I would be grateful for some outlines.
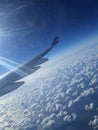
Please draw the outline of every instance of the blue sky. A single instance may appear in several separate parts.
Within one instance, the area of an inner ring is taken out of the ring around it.
[[[14,0],[2,0],[4,1],[0,1],[0,56],[10,59],[19,63],[23,63],[24,62],[28,59],[35,56],[50,45],[54,37],[58,35],[60,43],[58,45],[54,50],[51,55],[55,55],[55,54],[68,49],[71,48],[71,49],[75,46],[82,41],[89,40],[92,36],[92,38],[96,35],[98,35],[98,1],[96,0],[18,0],[20,1]]]

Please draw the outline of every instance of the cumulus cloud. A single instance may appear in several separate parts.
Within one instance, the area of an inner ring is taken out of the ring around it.
[[[72,90],[71,86],[70,89],[69,87],[66,91],[66,94],[70,94]]]
[[[84,90],[81,94],[81,96],[85,96],[84,97],[94,93],[94,88],[90,88],[86,90]]]
[[[89,123],[90,126],[92,126],[92,128],[97,130],[98,128],[98,116],[96,114],[93,119],[93,121],[92,119]]]
[[[43,126],[44,129],[49,127],[53,127],[51,126],[55,125],[56,121],[55,123],[55,120],[50,120],[45,124]]]
[[[90,103],[90,104],[85,105],[85,110],[92,110],[94,107],[94,103]]]
[[[96,76],[95,74],[94,76],[89,83],[89,85],[93,85],[97,83],[98,81],[97,77]]]
[[[65,122],[71,122],[75,120],[76,120],[77,114],[75,113],[71,113],[73,114],[67,115],[63,118]]]
[[[73,100],[70,100],[68,104],[69,109],[73,104]]]
[[[28,125],[33,127],[31,128],[34,129],[36,125],[36,130],[41,130],[44,128],[46,129],[51,127],[54,126],[62,125],[62,123],[71,123],[76,120],[79,115],[79,111],[77,115],[76,110],[78,110],[73,108],[74,104],[76,105],[75,107],[78,108],[78,105],[81,105],[80,102],[82,98],[84,102],[87,96],[93,95],[96,92],[97,86],[93,87],[92,85],[95,85],[97,81],[94,79],[98,79],[98,74],[97,76],[98,71],[94,68],[95,64],[93,59],[96,59],[91,54],[87,55],[84,54],[80,57],[78,56],[75,58],[72,57],[68,63],[63,64],[61,68],[60,67],[55,69],[55,68],[49,71],[44,73],[40,73],[40,75],[32,75],[28,77],[25,79],[26,83],[26,84],[12,93],[0,99],[0,129],[10,129],[12,130],[17,129],[21,129],[25,128],[25,130]],[[92,120],[89,123],[89,125],[96,129],[98,128],[98,116],[94,116]],[[92,100],[91,103],[87,103],[85,106],[85,110],[90,110],[94,109],[94,105],[95,105]],[[92,79],[91,81],[91,77],[92,75]]]

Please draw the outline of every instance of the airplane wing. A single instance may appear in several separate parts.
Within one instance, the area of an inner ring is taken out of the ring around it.
[[[33,73],[42,67],[40,65],[45,62],[48,61],[48,58],[44,58],[44,57],[51,49],[55,47],[55,46],[58,42],[58,37],[55,37],[52,43],[49,48],[48,48],[37,56],[26,63],[20,66],[16,69],[10,72],[2,78],[0,80],[0,90],[1,88],[0,92],[0,96],[4,95],[16,89],[22,85],[23,83],[24,85],[24,81],[17,81]]]

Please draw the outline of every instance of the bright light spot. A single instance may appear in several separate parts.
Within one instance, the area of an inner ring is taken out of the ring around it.
[[[4,67],[11,71],[16,71],[14,72],[22,76],[23,77],[27,75],[27,73],[21,70],[16,68],[17,67],[19,67],[21,65],[13,61],[6,58],[0,56],[0,64]]]

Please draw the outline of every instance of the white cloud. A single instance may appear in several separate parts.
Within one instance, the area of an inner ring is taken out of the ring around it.
[[[9,128],[6,126],[10,126],[11,130],[14,129],[23,128],[29,125],[35,125],[41,129],[41,128],[45,128],[50,127],[53,125],[59,126],[57,125],[61,124],[60,125],[65,122],[71,122],[77,119],[77,115],[74,110],[75,109],[72,109],[74,103],[78,105],[81,98],[85,100],[85,97],[95,93],[95,88],[91,86],[91,83],[88,83],[89,85],[87,86],[87,81],[90,81],[93,85],[95,82],[94,78],[95,79],[96,79],[98,75],[94,76],[97,72],[95,68],[94,72],[95,73],[92,72],[93,64],[93,62],[91,67],[90,56],[88,58],[87,54],[86,56],[79,58],[79,57],[75,59],[73,58],[66,66],[66,63],[60,68],[53,69],[49,71],[44,73],[40,73],[40,75],[34,74],[30,76],[25,79],[26,83],[23,87],[19,88],[19,89],[8,96],[7,96],[0,101],[0,124],[2,129],[5,128]],[[97,129],[98,127],[98,116],[96,116],[90,121],[89,125]],[[85,110],[91,110],[95,107],[94,106],[93,100],[92,102],[86,105],[85,106]],[[94,79],[90,80],[90,75],[92,75]],[[69,113],[68,110],[70,110],[70,107],[72,112],[73,113]],[[85,61],[84,63],[85,65],[82,64],[81,60]],[[11,121],[13,122],[12,124],[11,126]]]
[[[92,110],[94,107],[94,103],[90,103],[90,104],[85,105],[85,110]]]
[[[94,76],[89,83],[89,85],[95,85],[93,84],[97,83],[97,77],[95,78]]]
[[[67,115],[63,118],[65,122],[71,122],[75,120],[76,120],[77,114],[75,113],[71,113],[73,114]]]
[[[82,95],[84,97],[94,93],[94,88],[90,88],[85,90],[81,93],[81,97]]]
[[[72,92],[72,88],[71,87],[67,89],[65,93],[68,94],[70,94]]]
[[[98,128],[98,116],[96,114],[93,119],[93,121],[92,119],[89,123],[90,126],[92,126],[92,128],[97,130]]]
[[[68,104],[69,109],[73,104],[74,103],[73,100],[70,100]]]
[[[55,124],[56,122],[53,120],[49,120],[49,122],[45,125],[48,127],[49,127]]]

